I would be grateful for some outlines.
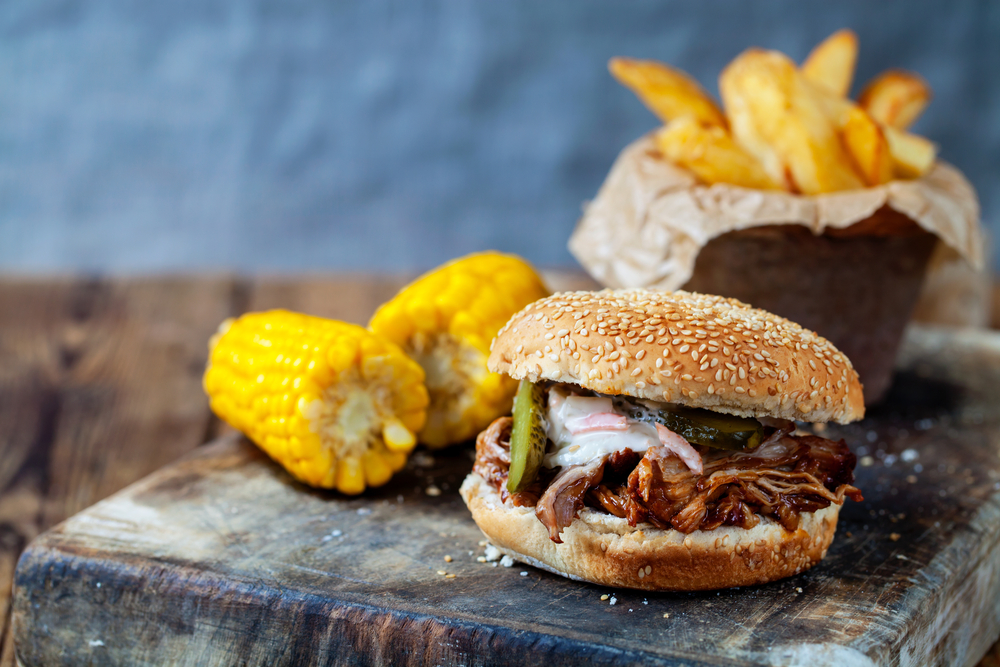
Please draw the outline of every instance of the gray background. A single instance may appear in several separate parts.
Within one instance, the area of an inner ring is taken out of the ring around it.
[[[940,144],[942,157],[963,169],[978,189],[988,227],[1000,218],[1000,2],[647,2],[504,0],[491,2],[262,0],[7,0],[0,4],[0,271],[344,270],[369,269],[404,271],[425,268],[464,252],[492,247],[517,252],[543,265],[574,265],[565,245],[584,200],[593,196],[620,148],[658,123],[641,104],[606,73],[606,62],[613,54],[657,58],[686,69],[714,92],[720,68],[749,45],[778,48],[798,60],[833,30],[849,26],[860,34],[861,51],[855,93],[867,79],[889,66],[916,70],[929,80],[937,97],[914,129]]]

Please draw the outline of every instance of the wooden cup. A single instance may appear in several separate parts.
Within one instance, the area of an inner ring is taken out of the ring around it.
[[[938,239],[895,210],[883,206],[870,217],[847,228],[816,235],[799,225],[777,225],[730,232],[711,240],[698,254],[693,275],[683,289],[732,297],[787,318],[826,337],[850,358],[863,383],[866,403],[871,405],[883,398],[890,385],[897,348],[918,299],[929,259]]]

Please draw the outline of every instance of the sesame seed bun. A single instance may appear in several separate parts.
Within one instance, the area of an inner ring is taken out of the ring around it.
[[[802,513],[797,531],[786,531],[780,524],[763,517],[752,529],[725,526],[709,531],[696,531],[687,535],[675,530],[664,530],[642,523],[632,529],[624,519],[585,508],[561,534],[562,544],[553,542],[532,508],[504,504],[495,490],[479,474],[471,473],[459,489],[478,526],[494,546],[514,559],[569,578],[610,586],[666,591],[691,591],[760,584],[791,576],[812,567],[823,558],[834,537],[840,506],[835,504],[814,513]]]
[[[799,421],[847,423],[864,417],[862,386],[848,358],[822,337],[786,319],[733,299],[680,291],[608,290],[597,292],[562,292],[535,302],[513,316],[494,338],[488,369],[514,377],[572,383],[604,394],[624,395],[706,409],[746,417],[773,417]]]

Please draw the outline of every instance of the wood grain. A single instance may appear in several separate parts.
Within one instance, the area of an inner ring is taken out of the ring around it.
[[[0,282],[0,609],[6,614],[14,564],[23,546],[40,532],[171,461],[205,441],[211,420],[200,386],[200,376],[206,359],[206,338],[230,311],[234,281],[226,278],[161,278],[146,280],[7,280]],[[0,656],[5,666],[13,663],[9,636],[7,632]]]
[[[393,483],[357,499],[308,489],[296,484],[250,444],[234,436],[202,449],[49,531],[30,546],[18,567],[14,614],[19,658],[26,667],[94,662],[132,665],[213,663],[222,665],[367,664],[527,664],[531,665],[614,664],[703,665],[973,665],[986,652],[1000,624],[1000,461],[997,457],[1000,428],[1000,334],[919,329],[909,334],[902,356],[904,368],[887,402],[859,424],[826,428],[824,435],[850,440],[864,457],[856,475],[866,501],[844,505],[838,537],[824,562],[807,573],[773,585],[700,594],[655,594],[607,589],[578,583],[521,565],[496,568],[476,561],[482,539],[455,490],[472,463],[466,450],[435,453],[433,461],[414,459]],[[431,482],[443,491],[438,497],[425,494]],[[616,596],[616,606],[600,600],[602,592]]]
[[[408,277],[334,276],[240,278],[213,276],[141,279],[0,277],[0,610],[6,622],[14,564],[24,545],[55,522],[103,498],[208,439],[216,430],[201,394],[199,381],[207,337],[223,317],[251,308],[288,307],[364,323],[382,298],[390,295]],[[584,274],[547,272],[546,280],[554,289],[588,289],[594,285]],[[13,667],[13,648],[7,624],[0,645],[0,667]],[[982,666],[1000,664],[1000,648],[993,646]],[[1000,313],[1000,287],[996,287],[993,313]]]

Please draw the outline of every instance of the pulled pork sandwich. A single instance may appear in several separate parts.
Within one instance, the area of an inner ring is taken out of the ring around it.
[[[823,558],[832,540],[843,499],[863,500],[852,482],[856,458],[844,444],[813,435],[796,435],[793,420],[846,423],[864,417],[862,387],[849,360],[826,340],[799,325],[736,300],[679,291],[609,290],[557,294],[529,305],[510,320],[493,342],[488,368],[520,380],[512,417],[499,418],[478,436],[474,469],[460,490],[478,526],[499,550],[517,559],[570,578],[637,589],[690,591],[763,583],[802,572]]]

